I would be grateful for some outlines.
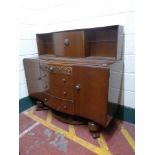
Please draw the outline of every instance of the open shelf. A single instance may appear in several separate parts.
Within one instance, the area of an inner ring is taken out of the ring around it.
[[[38,51],[39,55],[50,54],[62,57],[68,57],[72,58],[77,57],[87,57],[91,56],[111,58],[120,59],[121,57],[121,49],[120,45],[122,45],[123,38],[121,38],[123,33],[123,31],[122,27],[118,25],[113,25],[115,26],[102,27],[98,28],[82,29],[73,31],[69,31],[65,32],[64,31],[58,32],[41,34],[37,34],[37,39]],[[67,41],[68,43],[65,42]]]

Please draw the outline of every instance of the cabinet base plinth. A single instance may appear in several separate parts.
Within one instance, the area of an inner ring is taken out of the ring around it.
[[[52,112],[55,118],[60,121],[68,124],[75,125],[83,125],[88,123],[83,119],[76,116],[74,116],[66,114],[53,110],[52,111]]]

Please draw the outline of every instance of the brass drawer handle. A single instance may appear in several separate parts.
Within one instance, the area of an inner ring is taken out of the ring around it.
[[[44,98],[44,101],[47,102],[49,100],[46,98]]]
[[[80,84],[77,84],[75,87],[76,90],[79,91],[80,91]]]
[[[48,68],[49,72],[52,72],[54,69],[54,67],[52,66]]]
[[[66,79],[63,78],[62,80],[65,84],[66,83]]]
[[[69,46],[70,42],[69,39],[65,38],[64,41],[64,45],[65,47]]]
[[[66,95],[67,95],[67,92],[65,90],[63,94]]]

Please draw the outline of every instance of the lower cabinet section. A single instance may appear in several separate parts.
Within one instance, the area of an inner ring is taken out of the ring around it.
[[[61,88],[60,90],[59,86],[55,89],[51,89],[53,90],[49,93],[52,94],[52,95],[57,97],[60,98],[69,100],[73,100],[73,89],[69,88],[65,89],[67,88]]]
[[[65,113],[70,115],[79,116],[85,118],[98,124],[105,127],[108,125],[109,121],[108,111],[109,107],[108,103],[110,75],[110,67],[108,64],[94,63],[82,62],[84,63],[79,63],[77,59],[75,63],[71,62],[69,63],[56,60],[48,61],[41,62],[41,60],[29,59],[25,59],[24,64],[26,76],[28,87],[29,95],[34,98],[41,101],[49,107],[57,111]]]

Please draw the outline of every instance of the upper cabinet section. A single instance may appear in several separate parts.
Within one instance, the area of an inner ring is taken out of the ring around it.
[[[123,27],[118,25],[113,26],[95,28],[78,30],[65,31],[57,32],[42,34],[37,34],[37,39],[38,51],[39,55],[48,54],[52,54],[56,56],[65,57],[86,57],[90,56],[97,57],[103,57],[109,59],[118,60],[121,58],[121,54],[123,49]]]
[[[86,56],[85,52],[85,48],[84,39],[85,41],[84,35],[84,31],[69,31],[67,32],[63,32],[53,33],[53,50],[55,55],[58,56],[75,57],[84,57]]]

